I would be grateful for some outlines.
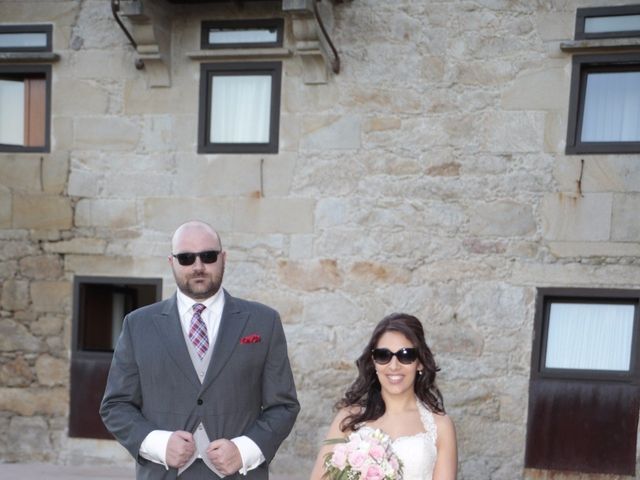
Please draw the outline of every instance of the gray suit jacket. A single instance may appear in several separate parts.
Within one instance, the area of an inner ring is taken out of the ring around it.
[[[115,350],[100,411],[105,426],[137,461],[137,479],[176,479],[177,471],[149,461],[139,455],[140,445],[150,432],[157,429],[193,431],[201,421],[210,439],[233,438],[245,434],[258,445],[267,461],[247,474],[246,480],[268,480],[268,464],[292,428],[299,410],[293,378],[287,354],[286,341],[278,313],[265,305],[232,297],[225,291],[225,303],[218,335],[205,380],[199,381],[188,351],[180,324],[176,296],[131,312],[124,320],[123,329]],[[217,479],[217,475],[205,468],[190,468],[179,477],[185,480]],[[237,474],[226,478],[242,478]]]

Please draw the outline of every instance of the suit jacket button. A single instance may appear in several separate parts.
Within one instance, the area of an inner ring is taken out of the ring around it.
[[[202,405],[203,404],[203,400],[202,399],[198,399],[197,402],[198,405]]]

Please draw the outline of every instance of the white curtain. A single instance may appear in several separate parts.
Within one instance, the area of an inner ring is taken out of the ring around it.
[[[599,304],[554,303],[550,307],[545,367],[553,368],[622,371],[628,371],[630,367],[631,347],[633,333],[634,305]]]
[[[25,87],[23,81],[5,80],[0,80],[0,144],[11,145],[24,145],[24,108]]]
[[[584,106],[581,142],[605,142],[640,141],[640,72],[629,72],[611,73],[588,73]]]
[[[211,110],[210,143],[269,143],[271,100],[271,75],[249,75],[247,76],[213,76],[211,84]]]

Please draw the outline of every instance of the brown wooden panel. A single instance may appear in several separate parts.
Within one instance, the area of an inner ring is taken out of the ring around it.
[[[626,475],[635,475],[636,438],[640,403],[640,387],[626,383],[565,381],[556,379],[537,379],[530,382],[529,405],[525,466],[529,468]]]
[[[86,353],[81,355],[75,355],[71,361],[71,379],[69,425],[69,437],[91,438],[114,439],[104,426],[99,414],[99,408],[103,396],[112,355],[100,353]]]
[[[29,146],[40,147],[45,145],[46,115],[46,80],[42,78],[25,79],[25,146]]]

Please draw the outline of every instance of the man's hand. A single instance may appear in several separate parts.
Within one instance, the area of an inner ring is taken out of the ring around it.
[[[176,431],[171,434],[167,445],[166,456],[166,461],[168,466],[174,468],[180,468],[185,465],[195,452],[195,443],[192,433],[185,431]]]
[[[232,441],[225,439],[218,439],[210,443],[207,449],[207,455],[209,459],[218,471],[226,476],[238,472],[242,466],[242,458],[238,448]]]

